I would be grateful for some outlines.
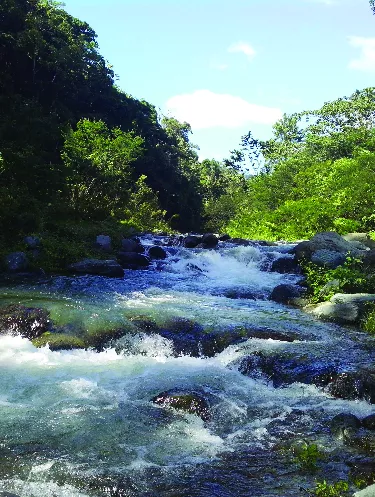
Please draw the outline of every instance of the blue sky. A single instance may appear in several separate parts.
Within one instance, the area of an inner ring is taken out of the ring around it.
[[[162,113],[190,123],[194,132],[190,140],[200,146],[200,158],[225,158],[239,144],[241,136],[251,130],[255,138],[265,139],[271,137],[272,125],[282,114],[322,107],[323,103],[352,93],[356,90],[375,85],[375,18],[372,14],[368,0],[64,0],[65,10],[88,23],[97,33],[100,52],[112,66],[118,78],[117,84],[127,93],[150,102]]]

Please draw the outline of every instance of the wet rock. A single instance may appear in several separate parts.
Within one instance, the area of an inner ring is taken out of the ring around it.
[[[268,299],[280,303],[288,303],[290,299],[297,298],[301,296],[304,290],[294,285],[288,284],[280,284],[273,289]]]
[[[26,254],[23,252],[15,252],[8,254],[5,258],[5,266],[7,271],[12,272],[23,272],[28,270],[29,264]]]
[[[121,253],[129,252],[130,253],[144,253],[145,249],[140,242],[139,239],[128,238],[124,238],[121,243]]]
[[[96,247],[97,247],[102,250],[108,252],[112,250],[112,244],[111,237],[106,235],[98,235],[96,238]]]
[[[201,242],[203,246],[203,248],[209,249],[210,248],[215,248],[218,244],[218,240],[217,236],[211,233],[207,233],[202,236]]]
[[[8,334],[8,333],[16,335],[19,334],[24,337],[29,339],[33,339],[48,331],[51,326],[51,322],[49,316],[49,312],[43,309],[27,307],[19,304],[15,304],[4,307],[0,309],[0,334]]]
[[[286,257],[282,257],[273,261],[270,270],[272,272],[277,272],[285,274],[286,273],[298,273],[300,272],[300,268],[298,264],[295,260],[294,258]]]
[[[1,491],[0,489],[0,497],[19,497],[19,496],[13,493],[11,493],[7,491]]]
[[[363,370],[365,371],[353,372],[347,372],[338,374],[336,378],[328,385],[328,392],[335,397],[349,400],[362,399],[367,401],[373,405],[375,402],[375,372],[370,370]]]
[[[364,264],[365,268],[372,270],[375,268],[375,249],[372,249],[365,253],[365,254],[362,259]]]
[[[194,235],[188,235],[183,239],[183,243],[184,247],[189,248],[196,248],[202,241],[202,237]]]
[[[124,277],[124,269],[114,260],[87,259],[78,262],[70,265],[68,268],[72,273],[79,274],[95,275],[100,276],[121,278]]]
[[[150,264],[150,259],[146,256],[140,253],[134,252],[119,252],[117,255],[118,260],[123,268],[136,270],[141,269],[147,268]]]
[[[239,366],[239,371],[243,374],[255,378],[265,377],[268,381],[272,381],[274,387],[276,388],[296,382],[311,384],[317,384],[323,381],[323,375],[329,375],[332,369],[332,365],[327,364],[323,361],[317,359],[306,355],[296,356],[292,354],[274,355],[265,353],[261,351],[257,351],[242,359]]]
[[[256,295],[252,292],[241,289],[230,289],[225,292],[224,295],[226,298],[235,299],[241,299],[256,300]]]
[[[209,402],[200,394],[195,392],[170,390],[159,394],[152,399],[153,402],[164,407],[171,408],[191,414],[195,414],[203,420],[206,421],[210,420],[211,416]]]
[[[228,234],[223,234],[219,236],[219,241],[227,241],[231,239],[230,235]]]
[[[362,426],[367,429],[370,430],[375,430],[375,414],[372,414],[362,419]]]
[[[148,256],[152,259],[165,259],[167,256],[167,252],[161,247],[156,245],[151,247],[150,247],[148,251]]]
[[[361,421],[354,415],[350,413],[340,413],[332,418],[330,425],[330,430],[333,436],[338,439],[351,440],[353,437],[359,430],[361,426]]]

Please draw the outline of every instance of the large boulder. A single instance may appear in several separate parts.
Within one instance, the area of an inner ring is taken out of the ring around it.
[[[79,262],[69,265],[68,270],[76,274],[82,274],[121,278],[124,277],[124,270],[119,263],[114,260],[85,259]]]
[[[301,260],[311,261],[315,256],[315,262],[318,264],[325,265],[328,267],[337,267],[338,257],[334,254],[341,254],[341,258],[344,262],[346,256],[351,255],[355,257],[360,257],[364,255],[367,247],[363,246],[363,250],[358,248],[357,242],[355,243],[351,243],[335,232],[322,232],[317,234],[308,241],[301,242],[294,247],[293,252],[297,261],[303,261]]]
[[[48,331],[51,326],[51,322],[49,316],[49,312],[43,309],[29,307],[19,304],[12,304],[0,309],[0,334],[7,334],[20,335],[29,339],[34,339]]]
[[[321,303],[315,306],[308,307],[306,310],[315,316],[321,319],[338,323],[339,324],[355,324],[359,322],[365,313],[369,303],[375,302],[375,294],[367,294],[363,293],[353,294],[346,294],[338,293],[333,295],[329,301]]]
[[[140,253],[134,252],[119,252],[117,255],[118,260],[123,268],[136,270],[139,269],[143,269],[147,268],[150,264],[150,259],[146,256]]]
[[[153,402],[161,406],[196,415],[205,421],[208,421],[211,417],[209,402],[200,393],[188,391],[170,390],[159,394],[152,399]]]

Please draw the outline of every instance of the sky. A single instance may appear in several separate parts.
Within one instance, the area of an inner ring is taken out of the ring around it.
[[[355,90],[375,86],[375,19],[367,0],[64,0],[65,10],[75,17],[87,22],[97,33],[100,54],[113,66],[117,85],[128,94],[152,103],[160,114],[190,123],[193,133],[190,140],[200,147],[200,159],[209,158],[221,159],[229,157],[230,151],[238,147],[242,136],[250,130],[257,139],[269,139],[272,135],[272,125],[284,114],[320,108],[325,102],[351,95]]]

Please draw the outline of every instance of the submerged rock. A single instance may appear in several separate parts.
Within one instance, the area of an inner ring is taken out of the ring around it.
[[[330,424],[330,428],[332,435],[336,438],[346,440],[351,440],[353,437],[359,430],[361,426],[361,421],[354,415],[350,413],[340,413],[332,418]]]
[[[263,376],[266,380],[271,381],[274,387],[276,388],[296,382],[310,384],[314,384],[318,386],[328,383],[328,378],[332,377],[332,372],[333,366],[315,358],[307,355],[296,356],[295,354],[267,354],[261,351],[256,351],[241,360],[238,368],[241,373],[252,378],[260,378]]]
[[[29,339],[33,339],[48,331],[51,325],[48,311],[44,309],[28,307],[20,304],[12,304],[0,309],[0,334],[19,334],[24,337]]]
[[[87,259],[78,262],[70,265],[68,268],[71,272],[78,274],[82,274],[112,277],[120,278],[124,277],[124,269],[114,260]]]
[[[159,394],[152,399],[153,402],[164,407],[171,408],[191,414],[195,414],[203,420],[206,421],[210,420],[211,416],[209,403],[200,393],[187,391],[170,390]]]

